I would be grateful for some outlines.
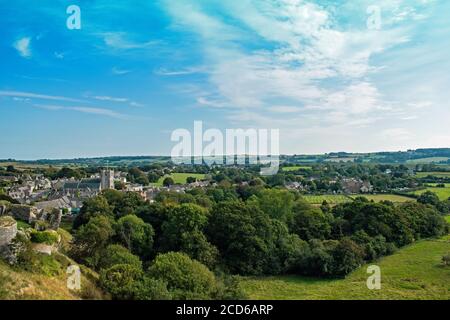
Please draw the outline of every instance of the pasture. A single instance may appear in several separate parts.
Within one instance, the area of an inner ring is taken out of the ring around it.
[[[352,199],[344,195],[304,195],[303,198],[309,203],[313,205],[320,205],[324,202],[322,201],[326,201],[330,204],[337,204],[350,202],[353,200]]]
[[[416,177],[421,178],[425,178],[429,176],[435,177],[438,178],[450,178],[450,172],[417,172],[416,175]]]
[[[391,256],[385,257],[369,265],[378,265],[381,269],[381,290],[369,290],[366,285],[368,276],[367,271],[368,264],[360,268],[344,279],[322,279],[297,276],[287,276],[256,278],[243,278],[242,286],[250,299],[263,300],[347,300],[423,300],[427,299],[434,300],[450,300],[450,268],[442,265],[441,258],[450,251],[450,236],[435,240],[423,240],[401,249]]]
[[[187,178],[189,177],[193,177],[198,179],[196,180],[201,180],[205,179],[206,174],[188,173],[172,173],[174,174],[163,176],[165,177],[160,178],[158,182],[151,185],[160,186],[162,186],[165,178],[170,177],[174,180],[175,184],[186,184],[187,182]]]
[[[282,171],[287,172],[294,172],[300,170],[308,170],[308,171],[312,170],[312,167],[308,166],[287,166],[289,167],[284,167],[283,166]]]
[[[361,195],[361,196],[366,198],[371,201],[377,202],[386,201],[390,201],[394,203],[402,203],[410,201],[417,201],[413,198],[392,194],[376,194],[372,195]],[[354,199],[358,197],[359,196],[350,196]]]
[[[447,157],[431,157],[427,158],[422,158],[418,159],[410,160],[407,161],[408,164],[425,164],[436,163],[445,162],[449,160],[449,158]]]
[[[450,198],[450,187],[448,186],[444,187],[446,188],[430,187],[428,187],[424,189],[412,192],[412,194],[416,195],[420,195],[428,191],[430,191],[436,194],[442,202]]]

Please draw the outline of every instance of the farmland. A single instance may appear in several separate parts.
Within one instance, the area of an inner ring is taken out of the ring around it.
[[[382,290],[368,290],[366,284],[367,276],[367,265],[356,270],[344,279],[321,279],[296,276],[289,276],[258,278],[248,278],[243,281],[243,287],[251,299],[299,300],[328,299],[373,300],[404,299],[408,300],[423,299],[450,300],[450,268],[441,265],[441,258],[450,251],[450,236],[438,240],[423,240],[400,250],[393,255],[386,257],[375,263],[381,268]]]
[[[427,158],[422,158],[418,159],[410,160],[407,161],[408,164],[423,164],[436,163],[445,162],[449,160],[449,158],[447,157],[431,157]]]
[[[308,166],[291,166],[287,167],[283,167],[282,170],[282,171],[287,172],[294,172],[300,170],[312,170],[312,167]]]
[[[446,185],[446,187],[445,188],[433,187],[428,187],[424,189],[412,192],[412,194],[416,195],[420,195],[428,191],[430,191],[436,194],[439,198],[442,201],[446,200],[450,198],[450,186]]]
[[[302,197],[309,203],[315,205],[319,205],[323,203],[323,201],[327,201],[330,204],[337,204],[344,203],[352,201],[352,199],[344,195],[306,195]]]
[[[197,180],[201,180],[205,178],[205,174],[187,173],[172,173],[174,174],[163,176],[165,177],[160,178],[158,182],[153,184],[153,185],[158,186],[162,186],[165,178],[170,177],[174,180],[175,184],[186,184],[186,181],[188,177],[193,177],[199,179]]]
[[[442,171],[444,172],[420,172],[416,173],[416,177],[420,178],[424,178],[430,176],[440,178],[450,178],[450,172],[446,172]]]
[[[397,195],[391,194],[377,194],[373,195],[363,195],[363,197],[364,197],[371,201],[377,202],[386,201],[390,201],[394,203],[403,203],[409,201],[415,201],[415,199],[404,196]],[[359,196],[357,196],[352,196],[352,198],[355,198]]]

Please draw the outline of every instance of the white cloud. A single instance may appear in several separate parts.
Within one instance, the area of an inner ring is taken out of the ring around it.
[[[34,106],[43,109],[54,111],[75,111],[77,112],[91,114],[105,116],[117,119],[125,119],[129,116],[114,111],[109,109],[101,108],[97,108],[81,106],[69,106],[49,105],[36,105]]]
[[[20,55],[25,58],[31,58],[32,54],[31,49],[31,38],[29,37],[26,37],[19,39],[13,43],[13,47],[17,50]]]
[[[56,96],[41,94],[31,93],[27,92],[13,91],[0,91],[0,96],[12,97],[25,98],[33,99],[52,100],[58,101],[77,102],[83,102],[83,100],[76,99],[65,97],[60,96]]]

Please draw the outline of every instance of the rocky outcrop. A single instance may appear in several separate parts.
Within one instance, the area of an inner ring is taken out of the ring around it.
[[[6,215],[7,207],[6,205],[0,205],[0,216]]]
[[[0,247],[5,247],[9,245],[16,236],[17,234],[17,223],[12,217],[6,216],[2,216],[4,217],[0,217]]]

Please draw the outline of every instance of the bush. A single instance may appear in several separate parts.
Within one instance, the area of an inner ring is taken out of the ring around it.
[[[443,255],[442,262],[445,267],[446,266],[450,266],[450,253],[448,254],[444,256]]]
[[[142,269],[138,268],[135,266],[124,264],[116,265],[108,269],[102,270],[100,274],[100,283],[103,288],[110,293],[113,299],[120,300],[133,300],[135,297],[135,288],[136,282],[140,280],[143,276]]]
[[[141,260],[130,252],[124,247],[120,245],[111,245],[105,248],[101,253],[97,267],[99,269],[108,269],[115,265],[122,264],[126,264],[131,265],[139,269],[142,269],[142,264]]]
[[[39,231],[33,230],[31,234],[31,241],[34,243],[52,245],[58,242],[59,240],[59,234],[53,231]]]
[[[110,293],[113,299],[120,300],[170,300],[171,296],[164,281],[152,278],[144,274],[141,269],[131,265],[122,264],[120,265],[116,265],[108,269],[101,270],[100,279],[100,283],[102,287]]]
[[[167,283],[168,288],[174,299],[212,299],[217,291],[216,278],[212,272],[204,265],[197,261],[193,260],[183,253],[178,253],[172,252],[158,255],[151,266],[148,271],[149,276],[163,281]]]
[[[128,215],[119,219],[116,225],[116,235],[117,239],[122,245],[128,249],[134,254],[141,256],[139,257],[147,258],[151,255],[151,251],[153,247],[153,241],[154,231],[151,225],[146,223],[141,219],[134,215]]]

